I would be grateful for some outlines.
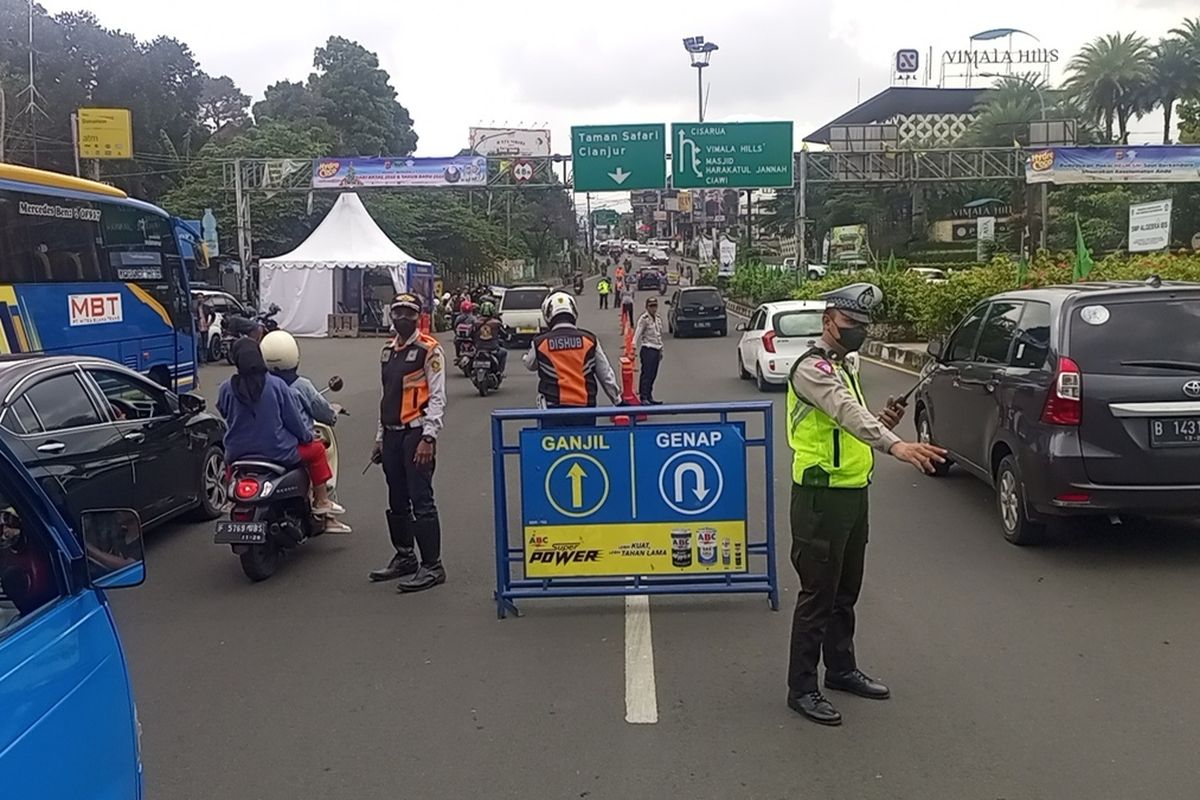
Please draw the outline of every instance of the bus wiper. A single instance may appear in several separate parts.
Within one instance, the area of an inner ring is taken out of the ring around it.
[[[1131,360],[1119,362],[1123,366],[1145,367],[1200,372],[1200,363],[1174,360]]]

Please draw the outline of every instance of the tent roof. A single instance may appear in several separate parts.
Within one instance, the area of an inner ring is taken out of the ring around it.
[[[412,263],[425,263],[408,255],[389,239],[372,218],[356,193],[348,192],[340,195],[331,210],[312,233],[296,249],[282,256],[261,260],[260,266],[283,268],[343,268],[358,269],[400,266]]]

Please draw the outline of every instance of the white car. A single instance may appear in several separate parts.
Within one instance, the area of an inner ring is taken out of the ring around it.
[[[805,353],[822,334],[822,317],[827,305],[824,301],[796,301],[765,302],[751,314],[749,321],[738,325],[737,330],[744,331],[737,348],[738,374],[743,379],[754,379],[760,391],[765,391],[770,387],[785,384],[796,359]]]
[[[645,256],[649,254],[650,248],[648,244],[643,243],[639,243],[635,245],[635,253],[638,255]]]
[[[910,271],[917,274],[927,282],[936,284],[945,283],[947,279],[945,271],[936,268],[916,267],[911,267]]]
[[[209,289],[191,289],[192,298],[203,297],[215,316],[208,330],[208,341],[204,343],[209,362],[219,361],[223,354],[222,334],[223,330],[223,321],[227,315],[246,316],[252,313],[243,303],[227,292]]]
[[[528,346],[532,339],[546,328],[542,313],[542,303],[551,291],[550,286],[540,285],[529,285],[507,288],[500,300],[498,311],[501,322],[506,328],[509,344]]]

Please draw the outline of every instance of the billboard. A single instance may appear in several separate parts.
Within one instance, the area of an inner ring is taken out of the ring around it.
[[[1172,199],[1129,205],[1128,252],[1147,252],[1165,249],[1170,246]]]
[[[312,189],[340,189],[394,187],[482,187],[487,185],[487,159],[481,156],[461,156],[446,158],[388,157],[342,157],[313,159]]]
[[[1200,181],[1200,146],[1151,145],[1140,147],[1066,147],[1045,149],[1031,153],[1026,163],[1026,183],[1049,183],[1060,185],[1098,183],[1183,183]]]
[[[867,228],[865,224],[832,227],[830,234],[829,260],[831,264],[848,265],[863,265],[868,263],[868,251]]]
[[[469,146],[472,153],[485,156],[502,156],[547,157],[551,155],[550,133],[548,129],[503,128],[471,127],[469,131]]]
[[[79,108],[77,117],[78,131],[78,150],[80,158],[103,159],[129,159],[133,157],[131,110],[119,108]]]

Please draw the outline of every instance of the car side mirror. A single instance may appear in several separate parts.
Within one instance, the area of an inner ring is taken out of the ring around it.
[[[193,392],[184,392],[179,395],[179,406],[181,411],[184,415],[191,416],[204,412],[206,409],[206,401],[204,397]]]
[[[738,323],[735,327],[735,331],[744,331],[748,330],[747,323]]]
[[[101,509],[81,512],[78,534],[85,552],[89,577],[95,586],[103,588],[120,588],[140,585],[145,580],[144,557],[144,544],[140,519],[136,511],[129,509]]]
[[[330,391],[335,392],[340,392],[344,387],[344,380],[339,376],[335,375],[329,379],[327,386]]]
[[[927,347],[927,353],[934,360],[938,362],[942,360],[945,345],[944,340],[938,338],[930,341]]]

